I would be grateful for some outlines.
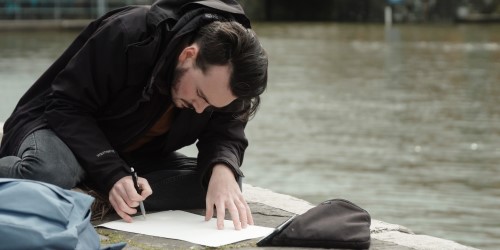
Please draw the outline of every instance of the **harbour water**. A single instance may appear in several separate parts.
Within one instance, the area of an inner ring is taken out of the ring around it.
[[[313,203],[340,197],[348,199],[367,209],[374,218],[406,226],[414,231],[448,239],[483,249],[495,249],[500,243],[500,25],[415,25],[393,26],[390,30],[378,25],[315,23],[262,23],[254,26],[270,56],[269,86],[258,114],[248,125],[247,132],[250,142],[243,168],[247,183],[305,199]],[[0,121],[5,121],[20,96],[66,47],[78,33],[72,32],[43,31],[39,32],[0,32]],[[195,154],[195,148],[188,148],[183,151],[188,154]]]

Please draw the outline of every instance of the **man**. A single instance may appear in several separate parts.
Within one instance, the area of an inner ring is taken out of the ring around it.
[[[259,95],[266,89],[268,57],[257,39],[241,7],[233,0],[211,0],[199,1],[177,0],[162,0],[151,6],[130,6],[113,11],[93,22],[83,31],[62,55],[34,84],[20,100],[10,118],[6,121],[0,152],[0,177],[33,179],[50,183],[66,188],[72,188],[84,181],[103,194],[107,194],[114,209],[125,221],[131,222],[141,200],[149,210],[206,208],[206,220],[211,219],[216,207],[217,227],[222,230],[226,208],[229,212],[237,230],[253,223],[251,212],[241,193],[241,179],[243,175],[239,168],[247,143],[243,129],[259,105]],[[174,151],[196,142],[199,152],[197,159],[184,156]],[[131,167],[140,175],[138,182],[142,190],[140,194],[135,190],[131,176]]]

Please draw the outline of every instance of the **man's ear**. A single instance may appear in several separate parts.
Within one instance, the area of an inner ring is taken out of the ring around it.
[[[181,52],[178,58],[178,62],[179,64],[183,64],[191,60],[195,60],[199,50],[198,46],[195,43],[184,48]]]

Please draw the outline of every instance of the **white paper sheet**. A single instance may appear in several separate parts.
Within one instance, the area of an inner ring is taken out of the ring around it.
[[[147,214],[147,219],[143,219],[142,215],[134,217],[133,223],[128,223],[121,220],[114,221],[102,224],[97,226],[113,229],[130,232],[160,237],[182,240],[205,246],[213,247],[217,247],[245,240],[267,236],[275,229],[273,228],[254,226],[249,226],[238,231],[234,229],[233,221],[224,220],[224,230],[218,230],[216,226],[216,219],[214,218],[207,222],[203,216],[198,215],[182,211],[174,210]]]

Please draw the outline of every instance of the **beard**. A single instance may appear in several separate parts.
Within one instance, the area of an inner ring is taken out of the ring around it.
[[[184,106],[184,107],[190,105],[186,101],[178,97],[178,91],[180,86],[180,82],[181,80],[188,70],[184,68],[176,67],[174,71],[173,80],[172,79],[171,89],[170,87],[172,101],[174,105],[180,108]]]
[[[171,94],[173,97],[174,92],[177,92],[179,87],[180,81],[187,71],[187,69],[183,68],[176,67],[174,71],[174,73],[171,88]]]

